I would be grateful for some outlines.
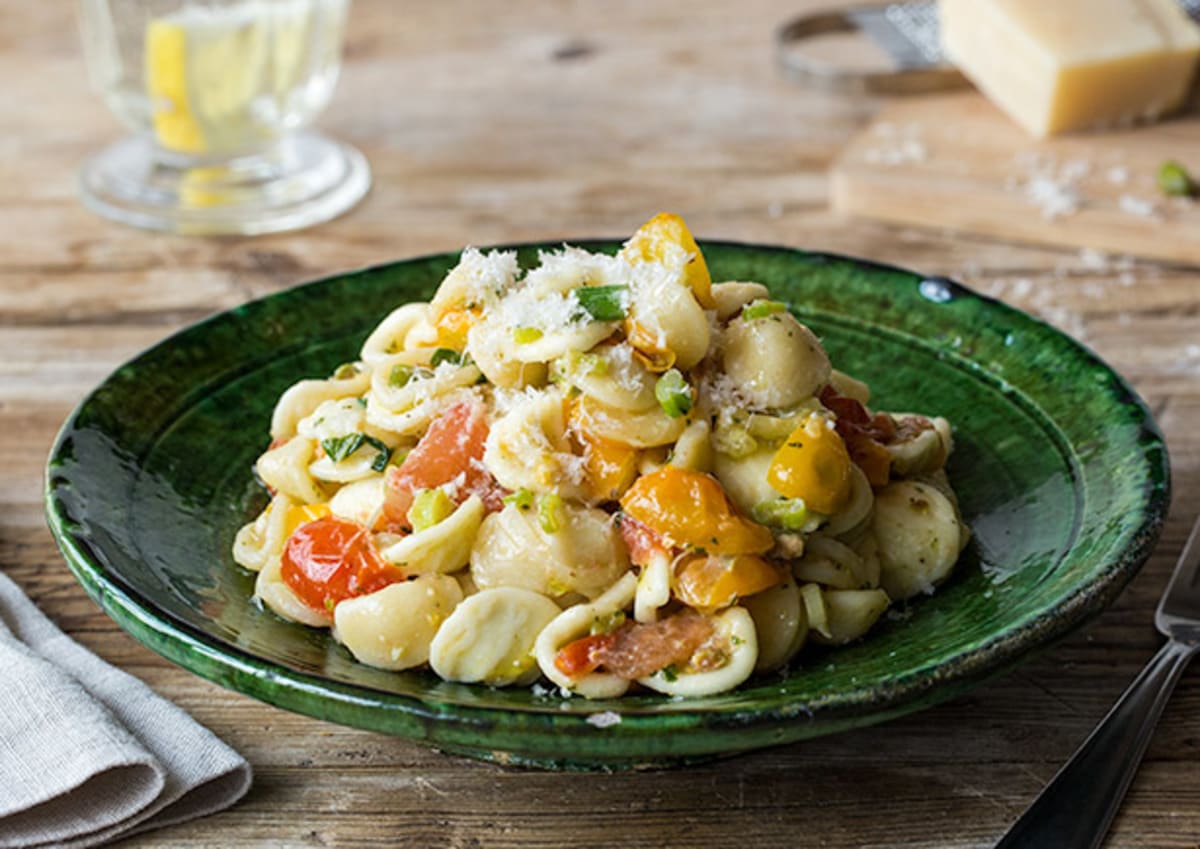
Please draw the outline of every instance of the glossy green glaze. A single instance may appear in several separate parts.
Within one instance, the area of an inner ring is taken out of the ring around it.
[[[565,768],[621,768],[676,763],[829,733],[909,712],[956,695],[1082,622],[1110,602],[1149,555],[1167,509],[1169,488],[1166,446],[1143,404],[1122,380],[1086,349],[1035,319],[950,283],[856,260],[779,248],[710,242],[703,247],[715,279],[760,280],[822,336],[836,366],[871,383],[874,407],[946,415],[956,426],[957,445],[948,469],[974,536],[954,577],[933,596],[886,620],[862,642],[839,650],[807,650],[789,672],[755,679],[734,693],[682,703],[648,695],[598,702],[444,683],[428,672],[388,673],[359,665],[325,633],[282,621],[251,603],[252,575],[234,565],[229,554],[234,532],[266,503],[250,469],[264,447],[272,403],[287,386],[353,359],[366,333],[398,303],[428,297],[457,256],[441,254],[317,281],[235,309],[179,333],[117,370],[66,422],[49,461],[46,506],[51,527],[78,580],[115,620],[146,645],[200,675],[282,707],[346,724],[417,739],[450,751],[506,762]],[[622,723],[602,730],[586,722],[589,714],[619,711]],[[526,266],[536,259],[537,245],[519,249]],[[616,243],[591,243],[591,249],[616,250]]]

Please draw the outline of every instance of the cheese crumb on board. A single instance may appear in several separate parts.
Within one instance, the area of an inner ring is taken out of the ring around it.
[[[938,0],[942,39],[947,56],[995,103],[1033,135],[1042,137],[1070,131],[1128,125],[1157,119],[1180,107],[1187,94],[1200,52],[1200,29],[1173,0]]]

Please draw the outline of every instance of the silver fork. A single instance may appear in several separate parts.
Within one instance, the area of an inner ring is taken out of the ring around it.
[[[1169,639],[1070,760],[997,844],[998,849],[1098,849],[1102,842],[1139,765],[1163,709],[1185,665],[1200,648],[1200,522],[1198,518],[1156,612],[1155,627]]]

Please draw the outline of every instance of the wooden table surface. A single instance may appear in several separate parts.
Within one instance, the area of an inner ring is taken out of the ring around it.
[[[0,492],[0,564],[61,627],[102,657],[147,681],[245,754],[257,773],[250,796],[226,813],[131,840],[130,846],[382,845],[467,847],[662,846],[982,847],[991,845],[1075,748],[1159,645],[1151,612],[1200,504],[1200,293],[1195,270],[835,219],[827,209],[827,164],[881,104],[805,90],[781,78],[772,61],[770,35],[804,0],[490,3],[467,0],[355,0],[342,82],[321,124],[362,148],[374,168],[374,188],[364,203],[342,219],[298,234],[227,240],[169,237],[107,223],[80,207],[73,174],[84,157],[122,132],[86,83],[70,3],[0,2],[0,349],[0,465],[11,476]],[[72,580],[44,524],[41,503],[42,467],[57,427],[83,395],[117,364],[184,324],[314,276],[408,255],[508,240],[623,235],[660,208],[680,212],[700,236],[783,243],[859,255],[953,277],[1036,313],[1081,338],[1129,378],[1150,405],[1170,444],[1175,487],[1172,512],[1155,555],[1110,611],[1005,677],[950,703],[885,725],[676,771],[617,775],[558,774],[507,769],[446,756],[416,744],[296,716],[220,688],[160,659],[118,629]],[[1200,670],[1192,669],[1176,691],[1110,839],[1113,847],[1200,847]]]

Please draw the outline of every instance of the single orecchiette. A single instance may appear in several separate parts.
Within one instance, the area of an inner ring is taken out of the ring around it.
[[[471,551],[485,513],[483,504],[478,496],[471,495],[448,517],[425,529],[411,534],[384,548],[380,552],[384,559],[399,566],[407,574],[431,574],[455,572],[468,564]]]
[[[397,308],[384,319],[367,338],[362,347],[360,357],[363,362],[373,366],[389,357],[407,349],[406,341],[415,328],[427,321],[430,311],[429,305],[424,303],[410,303]]]
[[[555,530],[547,531],[536,509],[525,510],[514,504],[488,516],[481,525],[470,556],[472,575],[480,588],[511,586],[528,589],[558,599],[577,597],[596,598],[629,568],[628,555],[611,517],[602,510],[565,503],[557,509],[562,513]]]
[[[458,582],[452,576],[431,574],[408,581],[394,583],[374,592],[342,601],[335,606],[333,617],[337,636],[358,660],[368,665],[391,670],[402,670],[425,664],[429,658],[430,645],[439,627],[462,599],[462,592]]]
[[[566,433],[562,396],[552,391],[518,403],[494,423],[488,436],[483,461],[485,466],[501,485],[512,490],[526,489],[537,492],[556,491],[566,496],[579,497],[584,494],[583,459],[571,453],[571,446]]]
[[[273,412],[270,430],[271,439],[277,442],[289,439],[296,434],[296,428],[299,422],[311,414],[322,402],[361,395],[366,389],[370,380],[370,373],[364,370],[355,372],[343,378],[333,378],[325,380],[301,380],[285,391],[276,404]]]
[[[769,671],[785,665],[805,644],[808,632],[808,621],[798,586],[793,579],[784,583],[741,600],[740,604],[748,611],[753,619],[758,639],[758,656],[755,669],[759,672]]]
[[[430,646],[430,664],[435,673],[447,680],[470,683],[479,682],[494,686],[532,683],[541,674],[532,650],[538,635],[561,611],[553,601],[538,593],[511,587],[499,587],[482,590],[463,601],[440,627]]]
[[[262,454],[255,465],[259,476],[266,485],[302,503],[317,503],[325,500],[325,494],[314,481],[308,469],[317,448],[317,442],[310,438],[294,436],[285,443]]]
[[[816,336],[787,312],[778,312],[750,320],[740,317],[731,321],[722,337],[724,369],[753,407],[759,409],[781,409],[791,407],[812,396],[830,381],[831,369],[829,359]]]
[[[710,340],[710,326],[704,311],[678,273],[653,264],[636,265],[632,290],[633,296],[628,320],[630,340],[634,347],[644,351],[670,352],[675,366],[686,369],[696,365],[707,353]]]
[[[255,595],[264,605],[282,618],[313,627],[328,627],[332,622],[332,617],[328,611],[314,609],[302,601],[284,581],[281,572],[281,560],[277,557],[270,560],[258,574],[255,583]]]
[[[949,574],[965,542],[954,506],[944,495],[932,486],[918,481],[902,480],[888,484],[876,494],[873,527],[878,544],[881,569],[880,584],[893,600],[903,600],[923,592],[928,593]]]

